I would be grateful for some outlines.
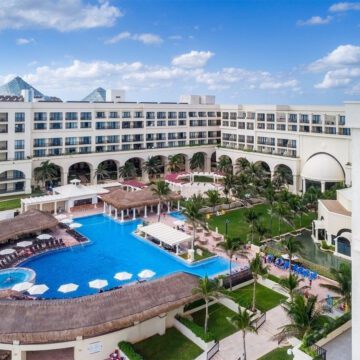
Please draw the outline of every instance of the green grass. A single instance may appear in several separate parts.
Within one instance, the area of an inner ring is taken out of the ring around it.
[[[195,177],[194,175],[194,182],[210,182],[210,183],[214,182],[213,177],[204,176],[200,176],[196,175]]]
[[[262,312],[267,311],[277,306],[286,299],[286,297],[264,286],[257,284],[256,287],[256,308]],[[239,289],[232,292],[228,291],[225,293],[228,295],[236,302],[243,307],[250,307],[252,303],[253,287],[252,283],[249,285]]]
[[[157,360],[161,359],[172,360],[192,360],[199,356],[203,351],[174,328],[166,329],[166,332],[164,336],[156,335],[145,340],[135,344],[133,346],[136,352],[143,356],[144,360]]]
[[[249,238],[249,226],[245,219],[244,215],[248,209],[242,208],[237,210],[229,211],[225,215],[211,217],[208,221],[210,228],[215,230],[216,226],[221,234],[225,234],[225,221],[229,219],[228,230],[228,237],[239,237],[245,240]],[[269,205],[265,204],[254,205],[253,209],[259,214],[261,222],[270,229],[270,218],[267,212],[269,208]],[[272,236],[276,236],[293,230],[295,229],[287,224],[282,223],[280,229],[280,234],[279,232],[278,219],[273,215],[272,228]],[[300,217],[295,217],[294,222],[296,228],[309,227],[316,216],[315,213],[309,213],[302,216],[302,221],[300,226]],[[257,235],[254,235],[254,240],[257,240]]]
[[[258,359],[259,360],[289,360],[293,359],[293,356],[291,354],[290,357],[287,353],[287,350],[292,347],[280,347],[282,348],[277,348]]]
[[[9,210],[13,209],[20,208],[21,204],[20,198],[16,198],[8,200],[1,200],[1,197],[0,200],[0,211]]]
[[[208,324],[208,329],[216,338],[216,339],[220,340],[232,334],[238,330],[226,319],[235,315],[235,313],[226,307],[220,304],[214,304],[209,307],[209,314],[210,316]],[[203,327],[204,325],[205,313],[205,309],[204,309],[192,314],[193,320],[194,322]]]

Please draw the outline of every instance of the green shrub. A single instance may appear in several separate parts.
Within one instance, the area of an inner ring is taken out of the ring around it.
[[[273,281],[277,283],[280,283],[281,279],[278,277],[272,274],[267,274],[267,277],[268,279]]]
[[[142,356],[135,351],[131,343],[125,341],[121,341],[118,345],[119,349],[130,359],[128,360],[144,360]]]
[[[211,341],[216,340],[215,336],[210,332],[205,333],[204,329],[200,326],[192,321],[186,318],[180,316],[176,316],[177,320],[187,327],[190,330],[198,337],[200,338],[207,343]]]
[[[202,299],[198,299],[200,300],[197,300],[191,303],[185,305],[184,310],[185,312],[199,307],[205,304],[205,301]]]

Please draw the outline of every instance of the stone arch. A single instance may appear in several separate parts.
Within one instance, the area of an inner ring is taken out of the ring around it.
[[[198,152],[193,153],[190,159],[190,169],[192,170],[205,171],[205,170],[210,171],[210,169],[207,169],[207,161],[208,157],[207,153],[202,151],[198,151]]]
[[[233,163],[232,158],[227,155],[221,155],[219,158],[217,165],[219,170],[224,173],[231,174],[233,174]]]
[[[118,176],[119,161],[112,159],[105,159],[107,160],[100,161],[94,168],[95,172],[97,172],[97,170],[100,166],[104,168],[107,172],[107,176],[105,176],[106,177],[113,180],[117,180]],[[99,174],[101,173],[96,173],[97,178],[97,181],[101,181],[105,180],[105,179],[103,175]]]
[[[260,168],[264,170],[265,176],[266,174],[269,178],[271,175],[271,169],[270,165],[266,162],[262,160],[260,160],[255,162],[255,165],[259,166]]]
[[[216,170],[217,164],[217,155],[215,150],[214,152],[213,152],[209,155],[210,157],[211,171]]]
[[[144,160],[143,158],[139,157],[132,157],[128,159],[124,162],[124,165],[129,162],[132,163],[133,163],[134,166],[136,171],[136,176],[138,177],[142,177],[143,173],[142,168]]]
[[[289,185],[293,185],[293,171],[288,165],[284,164],[276,164],[274,168],[274,174],[276,177],[276,173],[282,171],[280,172],[285,172],[284,176],[288,175],[286,180],[286,184]]]
[[[23,192],[25,191],[26,183],[26,177],[24,172],[16,169],[12,170],[10,170],[4,171],[0,173],[0,194],[3,194],[15,192]]]
[[[69,165],[68,170],[68,182],[69,182],[74,179],[77,178],[82,182],[80,183],[91,183],[93,179],[92,180],[93,172],[93,166],[91,163],[83,161],[79,161]]]
[[[186,154],[182,153],[178,153],[176,154],[170,155],[169,154],[167,164],[168,162],[168,170],[170,170],[172,172],[181,172],[186,171],[188,170],[189,162],[189,156]],[[177,157],[181,160],[175,164],[176,163],[172,163],[172,159]]]
[[[336,241],[337,243],[337,250],[336,248],[337,253],[350,257],[351,257],[351,241],[347,238],[343,236],[339,236]]]
[[[235,171],[238,173],[243,170],[246,166],[250,165],[250,161],[245,157],[240,157],[235,160]]]

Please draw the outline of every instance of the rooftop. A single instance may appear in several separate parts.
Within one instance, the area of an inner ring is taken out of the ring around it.
[[[345,209],[338,200],[325,200],[321,199],[323,200],[319,200],[327,209],[328,211],[342,215],[347,216],[351,216],[351,212]]]

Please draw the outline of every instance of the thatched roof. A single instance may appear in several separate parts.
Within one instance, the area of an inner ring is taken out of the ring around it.
[[[149,205],[155,205],[159,203],[159,198],[153,192],[152,187],[140,190],[128,192],[121,189],[114,190],[107,194],[101,195],[102,200],[119,210],[122,210],[130,208],[134,208],[143,207]],[[169,195],[163,198],[164,201],[179,200],[181,199],[181,195],[172,191]]]
[[[0,343],[13,343],[14,340],[18,340],[23,344],[59,342],[75,340],[78,335],[87,338],[97,336],[132,326],[136,322],[142,322],[177,308],[198,298],[192,294],[192,289],[197,286],[199,280],[196,276],[184,273],[177,273],[153,281],[126,286],[120,289],[80,298],[57,300],[0,300]]]
[[[49,213],[34,209],[31,209],[19,215],[12,219],[8,219],[0,221],[0,243],[3,243],[10,239],[16,238],[16,237],[48,229],[55,227],[58,223],[57,219],[56,219]]]

